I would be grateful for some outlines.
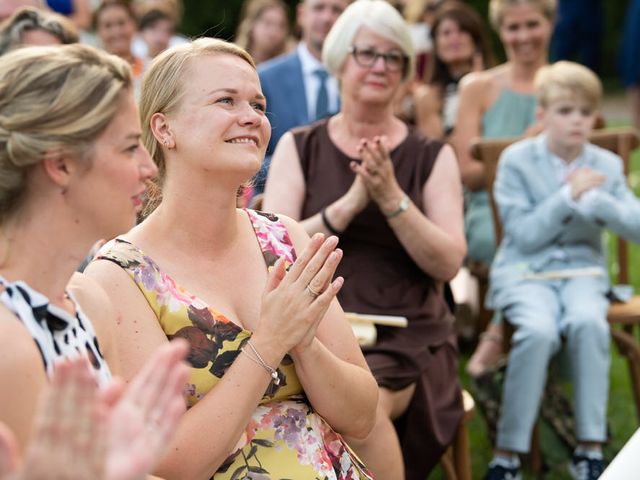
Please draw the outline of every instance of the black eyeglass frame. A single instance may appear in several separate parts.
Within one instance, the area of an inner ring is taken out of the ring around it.
[[[402,65],[398,68],[390,68],[389,59],[390,56],[394,56],[397,54],[391,52],[381,53],[369,48],[359,48],[352,44],[348,51],[350,55],[352,55],[357,64],[365,68],[370,68],[377,62],[378,58],[382,58],[385,66],[385,69],[391,72],[397,72],[402,71],[403,75],[405,74],[408,67],[409,58],[405,53],[400,53],[400,58],[402,58]],[[368,51],[374,54],[373,60],[369,63],[363,63],[361,59],[358,58],[358,54],[364,51]]]

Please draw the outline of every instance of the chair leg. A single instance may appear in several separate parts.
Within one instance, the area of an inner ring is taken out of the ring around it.
[[[453,451],[455,468],[456,470],[457,480],[472,480],[470,457],[469,438],[466,418],[462,420],[458,428],[454,442],[454,447]]]
[[[539,427],[537,422],[532,432],[531,444],[530,455],[530,460],[531,468],[534,473],[538,474],[542,472],[542,456],[540,444],[540,438]]]
[[[627,360],[633,395],[634,397],[638,419],[640,422],[640,347],[636,341],[632,331],[627,331],[612,327],[611,334],[619,351]]]
[[[443,472],[444,478],[447,480],[461,480],[457,477],[456,470],[454,463],[454,459],[453,446],[450,446],[440,459],[440,465]]]

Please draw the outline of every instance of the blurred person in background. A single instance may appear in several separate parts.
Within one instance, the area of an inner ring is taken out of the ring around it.
[[[67,17],[75,24],[77,28],[83,31],[86,31],[90,29],[92,21],[92,13],[90,0],[46,0],[46,6],[55,12],[56,12]]]
[[[134,90],[137,99],[140,79],[144,69],[144,63],[143,59],[134,55],[132,51],[132,41],[137,31],[137,24],[136,17],[130,3],[126,0],[103,0],[94,14],[94,25],[102,47],[109,53],[116,55],[128,62],[131,67],[134,81]]]
[[[290,36],[289,17],[288,5],[281,0],[249,0],[243,4],[242,17],[237,30],[234,42],[248,52],[253,58],[256,65],[288,52],[294,45]]]
[[[430,34],[434,48],[427,67],[426,83],[418,87],[414,94],[414,100],[417,126],[426,136],[439,139],[446,139],[454,130],[459,98],[458,84],[461,78],[471,71],[479,71],[493,65],[493,57],[484,23],[479,14],[471,7],[461,2],[453,1],[446,4],[435,16]]]
[[[28,7],[22,7],[0,25],[0,56],[10,50],[21,46],[36,45],[50,45],[69,44],[78,42],[78,33],[75,27],[67,18],[49,11]]]
[[[292,53],[274,59],[261,65],[258,71],[263,92],[267,101],[267,115],[272,127],[272,131],[264,163],[254,181],[255,192],[259,194],[263,191],[271,157],[278,141],[282,135],[292,128],[308,124],[337,112],[340,104],[338,83],[335,78],[328,73],[321,60],[321,54],[324,41],[334,23],[350,2],[346,0],[303,0],[297,7],[296,16],[301,32],[301,40]]]

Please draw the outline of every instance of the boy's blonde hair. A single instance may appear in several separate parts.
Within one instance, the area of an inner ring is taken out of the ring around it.
[[[489,7],[489,17],[492,27],[497,31],[500,29],[506,10],[511,7],[523,4],[528,4],[538,9],[550,22],[554,23],[557,7],[557,0],[490,0]]]
[[[602,84],[596,75],[588,68],[576,63],[567,61],[559,61],[551,65],[545,66],[539,69],[535,77],[534,83],[539,105],[545,108],[553,101],[563,98],[579,98],[587,103],[590,108],[595,110],[599,107],[602,96]]]

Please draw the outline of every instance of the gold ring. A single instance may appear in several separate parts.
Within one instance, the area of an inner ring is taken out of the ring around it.
[[[320,295],[320,292],[317,292],[311,288],[310,284],[309,283],[306,287],[306,289],[311,296],[315,299],[316,298]]]

